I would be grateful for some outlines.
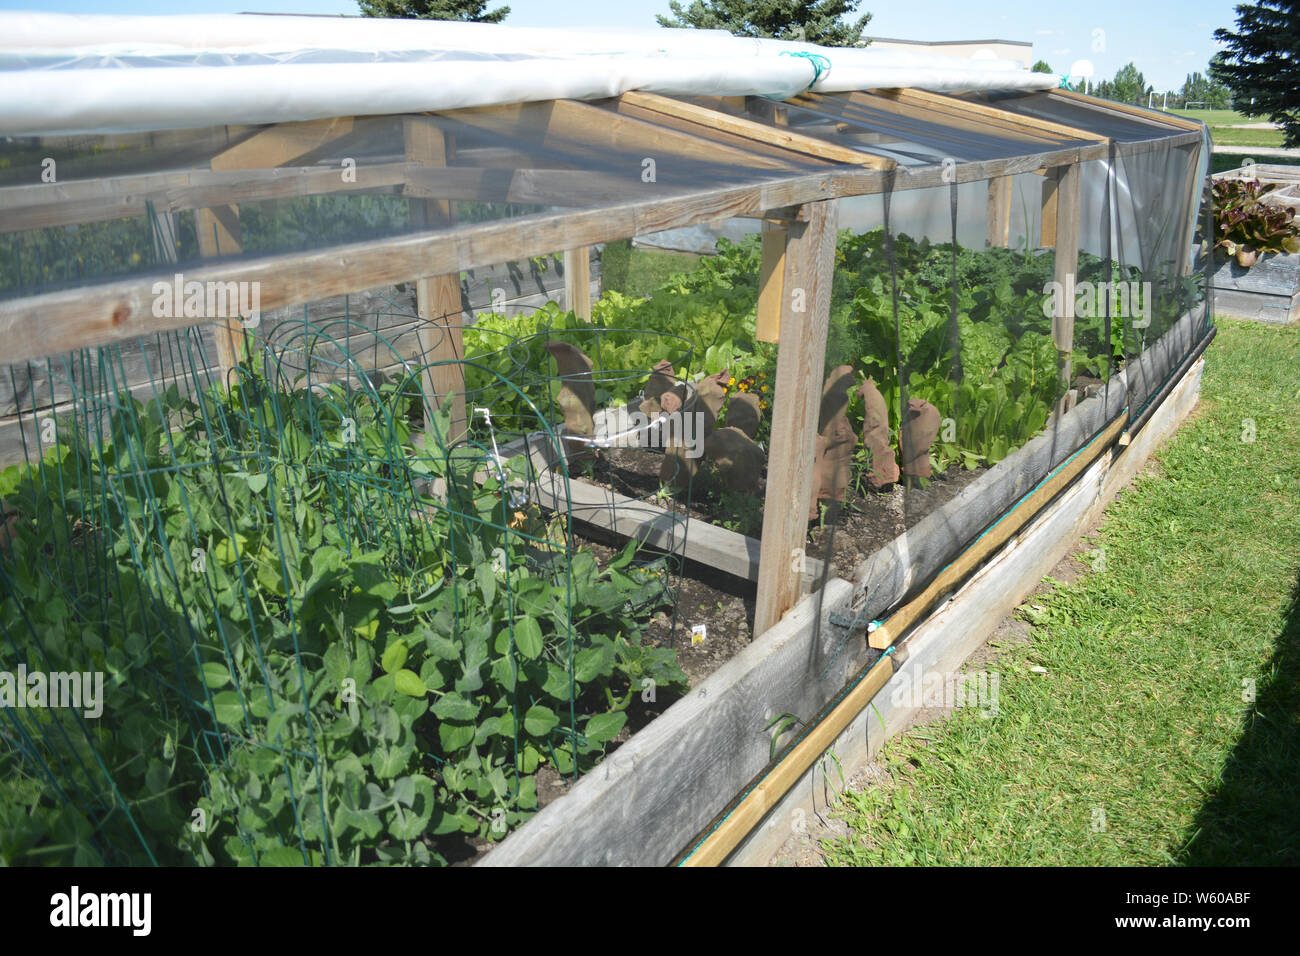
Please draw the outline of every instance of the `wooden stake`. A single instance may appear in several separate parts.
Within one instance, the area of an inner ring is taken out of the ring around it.
[[[771,406],[773,413],[754,630],[755,639],[776,623],[798,601],[802,589],[808,510],[814,492],[812,470],[815,452],[828,332],[838,210],[834,200],[803,205],[798,221],[790,226],[783,272],[783,287],[777,370]]]

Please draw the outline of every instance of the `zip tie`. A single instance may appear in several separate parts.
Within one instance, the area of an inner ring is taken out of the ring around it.
[[[1069,80],[1069,74],[1060,75],[1060,81],[1059,88],[1073,92],[1075,91]]]
[[[805,51],[781,51],[779,55],[806,58],[814,68],[814,77],[804,91],[811,89],[819,80],[823,74],[831,69],[831,61],[823,55]]]

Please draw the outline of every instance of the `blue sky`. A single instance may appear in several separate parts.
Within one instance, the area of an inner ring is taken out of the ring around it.
[[[867,32],[882,36],[925,40],[998,38],[1033,42],[1035,57],[1044,59],[1062,73],[1076,60],[1086,57],[1095,64],[1098,77],[1108,77],[1128,61],[1134,61],[1157,90],[1180,87],[1188,72],[1203,71],[1216,47],[1211,35],[1216,27],[1233,25],[1236,0],[1093,0],[1088,4],[1026,0],[1003,0],[995,6],[945,0],[913,0],[904,4],[864,0],[861,8],[874,14]],[[357,13],[355,0],[188,0],[182,5],[143,0],[0,0],[0,9],[37,9],[50,12],[139,14],[226,12]],[[507,0],[513,11],[506,23],[522,26],[653,26],[655,13],[668,13],[668,0],[650,0],[633,4],[594,4],[589,0]]]

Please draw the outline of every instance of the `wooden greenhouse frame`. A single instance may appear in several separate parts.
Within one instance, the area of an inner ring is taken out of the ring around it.
[[[261,283],[263,312],[400,283],[414,283],[428,361],[460,359],[461,272],[562,252],[567,303],[579,316],[590,317],[589,250],[597,244],[735,217],[762,220],[762,269],[757,307],[758,338],[779,343],[761,542],[693,522],[686,554],[758,584],[753,640],[774,632],[765,677],[731,678],[730,689],[751,696],[784,680],[791,684],[762,705],[775,712],[814,713],[836,694],[858,657],[846,658],[845,672],[812,677],[812,612],[802,599],[818,562],[791,561],[805,543],[827,341],[839,198],[987,181],[987,245],[1009,244],[1013,176],[1035,173],[1042,177],[1041,245],[1055,247],[1057,281],[1075,272],[1079,249],[1081,164],[1163,149],[1186,149],[1189,171],[1197,169],[1205,143],[1203,125],[1060,90],[1032,95],[1145,132],[1121,139],[1005,108],[994,99],[901,89],[800,95],[785,103],[742,97],[679,99],[636,92],[601,101],[556,100],[400,117],[406,155],[356,168],[355,182],[342,181],[337,167],[312,164],[312,154],[355,133],[354,117],[218,130],[205,168],[74,179],[59,183],[0,187],[0,233],[159,213],[194,212],[204,263],[186,270],[187,281]],[[152,285],[171,276],[159,273],[0,300],[0,362],[13,365],[195,325],[193,318],[154,316]],[[408,198],[415,232],[391,238],[258,257],[242,256],[239,204],[344,191],[384,192]],[[736,183],[697,189],[644,183],[637,169],[624,176],[555,167],[524,149],[457,149],[446,122],[469,130],[520,129],[537,143],[655,157],[660,167],[677,160],[737,163]],[[693,815],[614,836],[619,812],[613,802],[594,817],[590,807],[557,812],[521,844],[514,835],[488,858],[517,862],[572,862],[577,851],[541,849],[570,816],[611,835],[597,862],[624,862],[655,840],[666,863],[718,808],[706,806]],[[970,138],[989,137],[1021,144],[1014,156],[902,165],[847,135],[839,117],[868,113],[903,140],[917,122],[950,129],[955,153]],[[691,700],[691,730],[682,732],[693,787],[710,778],[730,797],[753,776],[755,758],[726,752],[735,714],[701,718],[703,704]],[[622,513],[573,480],[572,516],[663,545],[675,531],[649,503],[625,501]],[[455,223],[455,200],[544,204],[569,208],[506,221]],[[432,366],[423,385],[431,405],[453,394],[453,422],[466,420],[456,364]],[[1075,323],[1070,303],[1052,325],[1063,380],[1068,384]],[[218,372],[232,368],[244,343],[239,325],[217,329]],[[1078,422],[1077,446],[1101,435],[1116,413],[1100,406]],[[639,794],[647,808],[664,806],[664,790],[682,779],[647,782],[642,768]],[[787,109],[822,115],[815,137],[787,124]],[[851,604],[850,583],[833,578],[823,595],[839,607]],[[1186,273],[1197,205],[1193,195],[1179,270]],[[902,635],[902,617],[869,643],[886,648]],[[905,623],[914,626],[933,604],[916,604]],[[999,542],[992,539],[966,570],[974,570]],[[1072,410],[1068,394],[1055,413],[1058,423]],[[609,771],[630,780],[631,763]]]
[[[589,316],[590,304],[583,268],[591,245],[741,215],[765,220],[758,336],[780,342],[762,549],[756,573],[759,597],[755,637],[774,625],[799,599],[804,575],[791,569],[790,554],[803,543],[802,516],[813,493],[810,468],[796,464],[813,460],[827,328],[837,198],[986,180],[990,183],[988,241],[1004,246],[1010,218],[1010,176],[1036,172],[1043,176],[1042,244],[1056,247],[1058,280],[1077,263],[1080,162],[1160,148],[1201,145],[1201,126],[1182,119],[1056,91],[1044,95],[1135,118],[1163,135],[1121,143],[1083,130],[954,96],[913,89],[839,94],[803,94],[790,103],[815,109],[828,101],[885,108],[902,118],[924,115],[978,134],[1013,135],[1028,144],[1023,155],[992,160],[906,167],[867,151],[789,130],[775,116],[770,125],[693,102],[633,91],[599,106],[568,100],[437,113],[472,128],[507,121],[533,129],[541,136],[620,150],[648,150],[660,160],[737,155],[780,172],[792,168],[782,157],[818,162],[825,168],[724,188],[632,199],[627,180],[605,182],[584,172],[527,168],[530,156],[484,157],[494,168],[450,165],[452,146],[436,125],[405,117],[406,161],[357,167],[356,183],[342,182],[336,170],[294,163],[354,131],[354,117],[227,130],[228,143],[211,158],[210,168],[0,188],[1,232],[77,224],[144,214],[148,204],[165,213],[195,211],[204,266],[186,274],[198,282],[261,281],[263,311],[402,282],[417,282],[420,317],[460,327],[459,272],[564,250],[571,308]],[[149,309],[155,275],[0,301],[0,337],[6,362],[16,363],[192,325],[185,317],[157,319]],[[411,198],[413,222],[428,232],[366,243],[230,261],[241,252],[238,203],[347,190],[393,190]],[[452,199],[545,203],[586,208],[512,221],[455,227]],[[1052,329],[1067,379],[1074,320],[1068,306]],[[425,387],[435,396],[456,391],[455,366],[435,366]],[[460,357],[457,337],[428,334],[434,362]],[[223,371],[236,362],[237,338],[223,331],[217,338],[217,356]],[[809,310],[795,315],[786,290],[804,288]],[[453,420],[465,419],[462,398]],[[732,540],[719,550],[736,553]]]

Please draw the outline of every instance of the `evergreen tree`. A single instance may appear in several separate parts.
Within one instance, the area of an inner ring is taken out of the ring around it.
[[[670,0],[671,17],[656,15],[660,26],[677,28],[724,29],[738,36],[794,40],[829,46],[847,47],[864,45],[863,30],[871,18],[869,13],[850,21],[840,19],[856,12],[862,0],[694,0],[686,7],[678,0]]]
[[[1300,3],[1280,0],[1262,0],[1258,3],[1237,5],[1236,32],[1225,29],[1215,30],[1215,38],[1226,47],[1211,62],[1211,75],[1231,88],[1234,108],[1249,116],[1265,116],[1282,127],[1287,147],[1300,146]]]
[[[507,5],[487,12],[487,0],[357,0],[362,15],[369,17],[447,20],[492,23],[500,23],[511,11]]]
[[[1120,102],[1145,106],[1151,89],[1146,83],[1144,76],[1136,67],[1134,63],[1130,62],[1118,70],[1111,84],[1111,94],[1108,98]]]
[[[1053,74],[1055,72],[1046,61],[1040,59],[1032,65],[1031,71],[1037,73]]]

